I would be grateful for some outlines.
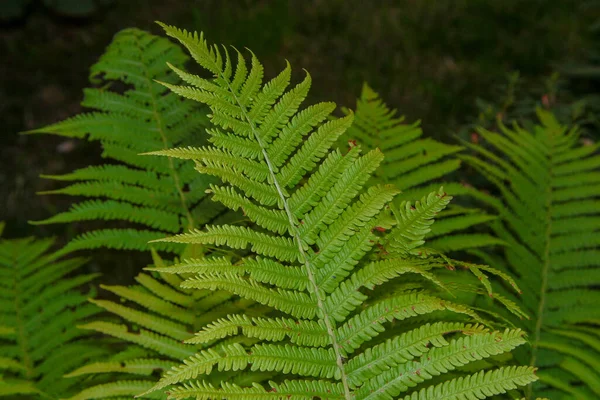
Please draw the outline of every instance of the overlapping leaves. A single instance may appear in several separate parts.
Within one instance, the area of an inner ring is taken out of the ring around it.
[[[202,326],[216,318],[224,317],[232,313],[241,312],[245,315],[258,315],[262,312],[260,305],[238,298],[227,292],[195,291],[180,288],[182,279],[174,275],[158,273],[141,273],[136,276],[136,284],[128,286],[103,286],[105,293],[119,296],[120,302],[107,299],[92,299],[91,302],[107,312],[110,317],[97,318],[78,327],[84,331],[91,331],[114,338],[113,354],[68,372],[67,377],[96,377],[94,384],[83,384],[69,400],[83,400],[132,397],[153,387],[162,373],[194,354],[201,346],[193,346],[182,343]],[[153,268],[164,268],[167,264],[157,253],[153,252],[154,263]],[[242,375],[234,377],[235,382],[245,382],[258,376]],[[142,398],[166,399],[167,395],[161,391]]]
[[[473,197],[480,197],[479,193],[467,186],[453,181],[455,173],[460,168],[461,160],[455,156],[464,149],[460,146],[442,143],[430,138],[424,138],[418,121],[414,123],[406,123],[404,117],[397,117],[397,110],[390,109],[373,89],[365,83],[360,97],[357,101],[353,123],[344,139],[362,146],[367,149],[381,149],[385,155],[385,159],[375,173],[374,181],[394,184],[402,191],[395,200],[396,204],[420,199],[436,191],[442,183],[446,193],[457,198],[454,203],[446,209],[439,209],[435,215],[436,222],[427,233],[428,246],[444,252],[471,249],[502,244],[503,242],[481,230],[471,229],[492,220],[496,217],[473,207],[464,205],[473,203]],[[353,112],[345,107],[343,111],[347,114]]]

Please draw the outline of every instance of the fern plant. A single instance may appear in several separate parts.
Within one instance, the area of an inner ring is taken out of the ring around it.
[[[276,77],[263,85],[263,66],[252,54],[249,68],[239,51],[235,67],[228,51],[207,44],[202,36],[163,25],[167,34],[181,42],[200,65],[213,74],[214,79],[205,79],[170,66],[189,86],[162,83],[179,95],[208,104],[211,110],[210,146],[179,148],[151,153],[194,161],[198,172],[219,177],[224,184],[211,186],[212,199],[234,210],[240,209],[256,225],[248,227],[231,224],[211,225],[159,241],[190,243],[244,250],[231,253],[229,258],[211,256],[189,259],[173,266],[153,268],[156,272],[183,275],[183,289],[222,290],[270,307],[274,315],[259,317],[235,314],[213,320],[186,342],[201,345],[203,349],[166,373],[146,395],[169,387],[170,398],[285,399],[369,399],[402,397],[420,399],[483,398],[502,393],[535,380],[533,367],[505,366],[493,369],[495,355],[506,353],[525,342],[522,330],[489,331],[483,326],[468,321],[478,316],[469,308],[437,297],[408,280],[391,291],[376,288],[403,274],[430,276],[429,270],[448,266],[444,257],[399,255],[376,260],[378,232],[392,227],[395,221],[386,208],[398,191],[393,185],[364,186],[384,158],[379,149],[361,155],[360,145],[343,154],[330,148],[352,123],[352,115],[324,123],[336,106],[331,103],[318,103],[298,111],[311,83],[309,75],[291,90],[286,90],[292,73],[289,65]],[[222,373],[245,370],[271,372],[269,384],[237,385]],[[480,371],[472,373],[462,368],[469,364]]]
[[[499,123],[501,131],[497,133],[482,129],[478,131],[482,139],[482,145],[467,144],[474,154],[461,156],[496,186],[501,196],[500,200],[488,197],[488,203],[496,209],[501,218],[491,224],[495,234],[509,244],[503,258],[491,253],[475,252],[488,263],[516,275],[518,284],[525,290],[521,302],[532,320],[514,321],[531,334],[531,346],[519,354],[521,362],[540,367],[540,382],[529,388],[529,396],[542,395],[555,399],[594,399],[600,396],[600,366],[599,329],[600,319],[598,287],[600,283],[600,157],[597,145],[580,145],[578,130],[561,125],[549,112],[538,109],[540,123],[529,132],[515,124],[511,129]]]
[[[107,299],[91,299],[90,301],[113,316],[103,316],[80,326],[80,329],[94,331],[102,335],[114,338],[114,352],[103,359],[80,367],[68,373],[66,377],[96,376],[96,382],[78,391],[69,400],[81,400],[111,398],[127,396],[131,397],[148,390],[156,384],[161,372],[169,369],[192,355],[198,350],[197,346],[186,345],[181,342],[191,337],[193,333],[212,320],[234,313],[243,313],[248,316],[259,315],[265,310],[261,305],[235,296],[228,292],[218,291],[196,291],[179,287],[183,280],[176,276],[162,273],[140,273],[135,279],[138,284],[127,286],[102,286],[106,291],[121,298],[120,303]],[[169,264],[153,250],[154,268],[164,268]],[[255,379],[256,375],[235,376],[237,383]],[[166,394],[159,393],[148,397],[166,399]]]
[[[34,130],[29,133],[49,133],[72,138],[87,138],[101,143],[106,165],[94,165],[62,175],[42,177],[71,183],[66,187],[42,193],[85,197],[89,199],[75,203],[69,210],[34,224],[66,223],[100,220],[113,222],[113,227],[88,231],[74,238],[66,247],[65,251],[103,247],[121,249],[148,250],[147,242],[211,220],[223,210],[214,204],[205,200],[205,190],[211,181],[206,175],[196,174],[191,166],[176,160],[153,157],[138,157],[139,153],[189,144],[203,135],[197,135],[206,120],[206,114],[195,102],[185,101],[170,93],[155,81],[174,82],[177,77],[166,67],[166,60],[183,64],[188,58],[178,46],[166,40],[137,29],[126,29],[117,34],[105,53],[91,69],[91,83],[103,86],[84,89],[83,106],[94,110],[46,127]],[[159,250],[181,252],[182,246],[163,243],[154,245]]]
[[[82,286],[94,278],[94,274],[80,274],[71,278],[71,273],[84,266],[84,260],[79,258],[58,259],[58,253],[47,251],[54,244],[51,239],[38,240],[27,238],[15,240],[0,239],[0,327],[0,397],[12,399],[59,399],[77,391],[82,379],[63,379],[63,374],[109,353],[104,345],[85,332],[76,328],[77,324],[97,315],[101,309],[87,302],[87,296],[81,293]]]
[[[460,146],[445,144],[430,138],[422,138],[423,133],[419,121],[409,124],[404,122],[404,117],[396,117],[397,111],[389,108],[374,90],[364,83],[360,97],[357,101],[355,112],[343,107],[343,112],[347,115],[354,113],[354,121],[347,133],[351,145],[360,144],[366,149],[381,149],[385,154],[385,159],[375,173],[375,181],[394,184],[403,191],[396,197],[396,202],[420,199],[438,188],[440,179],[448,180],[460,167],[460,160],[454,156],[464,148]],[[494,216],[472,207],[464,206],[464,203],[473,203],[473,197],[479,197],[478,193],[468,186],[452,182],[444,182],[444,187],[447,193],[453,196],[460,196],[463,205],[454,205],[436,215],[437,222],[427,235],[428,245],[441,251],[447,252],[493,245],[504,244],[496,238],[484,232],[473,232],[470,228],[494,220]]]

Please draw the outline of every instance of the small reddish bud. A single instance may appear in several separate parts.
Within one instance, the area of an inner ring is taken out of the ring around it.
[[[542,97],[542,104],[545,106],[543,107],[549,108],[550,106],[549,96],[546,94],[545,93]]]

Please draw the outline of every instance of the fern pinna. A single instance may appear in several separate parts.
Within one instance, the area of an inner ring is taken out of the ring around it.
[[[60,399],[78,390],[82,379],[62,379],[65,373],[108,354],[105,347],[87,332],[77,329],[76,325],[98,314],[101,310],[87,301],[87,296],[80,290],[95,276],[89,274],[69,275],[84,266],[84,260],[78,258],[58,259],[58,253],[47,251],[54,244],[51,239],[38,240],[27,238],[14,240],[0,239],[0,397],[11,399]]]
[[[532,318],[528,321],[515,321],[530,333],[531,347],[519,353],[521,362],[540,367],[540,381],[530,388],[529,395],[543,395],[553,399],[597,399],[600,395],[600,328],[600,297],[597,289],[600,282],[600,164],[599,145],[581,145],[578,131],[559,124],[549,112],[537,110],[542,124],[534,126],[531,133],[514,124],[512,129],[500,124],[500,133],[479,129],[483,145],[470,145],[474,155],[462,156],[495,185],[500,193],[500,200],[489,198],[489,202],[499,213],[500,219],[491,225],[495,233],[509,244],[502,257],[481,252],[476,253],[489,263],[515,275],[524,292],[521,303]]]
[[[310,87],[310,75],[288,92],[291,71],[289,65],[276,77],[262,86],[263,67],[253,54],[249,68],[239,51],[235,67],[227,51],[207,44],[202,36],[163,25],[167,33],[181,42],[200,65],[215,75],[212,81],[171,67],[190,87],[163,83],[177,94],[209,104],[211,112],[210,146],[159,151],[154,154],[194,160],[197,171],[219,177],[225,184],[211,186],[212,198],[232,209],[241,209],[257,226],[212,225],[161,241],[249,249],[251,254],[187,259],[173,266],[154,269],[162,273],[191,275],[180,284],[184,289],[223,290],[273,308],[273,315],[256,317],[235,314],[212,321],[187,342],[201,345],[203,349],[166,373],[148,395],[167,387],[171,398],[222,399],[372,399],[402,397],[420,399],[483,398],[505,392],[536,380],[532,367],[504,366],[470,374],[460,368],[470,363],[508,352],[525,341],[521,330],[489,331],[481,325],[468,323],[468,315],[474,315],[469,309],[408,285],[370,300],[373,289],[405,273],[418,273],[446,265],[442,259],[398,257],[369,262],[380,231],[390,228],[394,221],[385,208],[399,190],[390,185],[363,187],[384,157],[378,149],[362,155],[359,145],[344,153],[330,148],[352,123],[352,116],[325,122],[336,105],[322,102],[298,111]],[[270,383],[244,386],[231,382],[223,372],[247,370],[271,372]],[[456,316],[455,320],[420,323],[417,317],[437,313]],[[396,325],[393,320],[408,320]]]
[[[423,133],[418,121],[411,124],[404,122],[404,117],[396,117],[397,111],[389,108],[374,90],[364,83],[360,97],[357,101],[353,124],[349,128],[345,139],[359,144],[367,149],[379,148],[385,153],[385,159],[375,173],[375,181],[394,184],[403,192],[396,197],[397,202],[420,199],[438,188],[438,179],[447,179],[460,168],[460,160],[452,156],[464,149],[460,146],[445,144],[430,138],[422,138]],[[494,219],[495,217],[475,208],[453,205],[436,215],[437,224],[433,225],[427,236],[428,246],[446,252],[476,248],[486,246],[502,244],[498,239],[483,232],[473,232],[468,229]],[[444,187],[449,194],[463,198],[478,196],[477,191],[457,183],[445,182]],[[345,114],[353,113],[348,108],[342,108]]]
[[[148,250],[147,242],[210,220],[222,210],[214,203],[202,201],[207,197],[204,192],[210,181],[206,175],[197,175],[190,165],[175,160],[156,157],[139,157],[138,153],[185,144],[204,136],[198,134],[206,120],[206,113],[193,101],[183,101],[155,81],[174,82],[177,78],[166,65],[166,60],[183,64],[188,58],[178,46],[166,40],[137,29],[126,29],[117,34],[105,53],[91,69],[91,82],[102,86],[85,89],[82,106],[95,110],[31,132],[36,133],[50,133],[63,136],[99,141],[102,146],[102,156],[108,160],[107,164],[86,167],[64,175],[43,177],[72,183],[68,186],[44,193],[86,197],[90,199],[74,204],[69,210],[35,224],[66,223],[96,220],[114,221],[113,227],[89,231],[74,238],[65,250],[105,247],[121,249]],[[160,250],[180,252],[183,246],[161,243],[153,246]]]
[[[103,316],[78,327],[84,330],[91,330],[115,339],[113,354],[95,362],[82,366],[66,374],[67,378],[89,376],[99,377],[94,384],[83,385],[69,400],[86,400],[133,396],[150,389],[157,383],[160,373],[176,365],[196,352],[199,348],[181,343],[201,327],[217,318],[221,318],[233,313],[242,312],[246,315],[260,315],[264,307],[251,301],[238,298],[229,292],[219,291],[200,291],[180,288],[182,279],[172,274],[158,273],[140,273],[135,279],[137,284],[128,286],[102,286],[106,291],[121,298],[120,303],[107,299],[90,299],[93,303],[108,312],[112,317]],[[154,268],[163,268],[169,264],[153,250]],[[233,378],[238,382],[255,379],[257,375],[241,375]],[[151,398],[166,399],[166,394],[156,393]]]

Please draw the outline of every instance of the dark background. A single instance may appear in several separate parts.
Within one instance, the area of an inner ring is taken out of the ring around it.
[[[336,101],[340,105],[352,107],[364,80],[411,121],[421,118],[426,135],[448,142],[457,134],[467,134],[473,122],[491,120],[501,112],[529,115],[535,104],[562,108],[567,118],[577,119],[593,108],[598,72],[596,61],[596,26],[599,19],[600,2],[579,0],[404,0],[400,1],[312,0],[271,1],[249,0],[144,1],[138,0],[69,1],[51,0],[3,0],[0,4],[0,119],[2,130],[0,141],[0,219],[7,222],[7,236],[40,235],[58,235],[65,240],[74,233],[69,225],[31,226],[26,221],[44,219],[68,207],[73,198],[54,196],[37,196],[36,192],[54,187],[55,183],[39,178],[39,174],[61,174],[100,161],[98,148],[93,144],[40,135],[25,136],[18,133],[67,118],[81,111],[82,88],[88,85],[88,70],[119,30],[128,27],[136,27],[160,34],[160,30],[153,21],[158,20],[190,30],[203,30],[210,41],[251,48],[265,64],[267,77],[279,71],[288,59],[298,75],[303,67],[313,76],[312,99]],[[517,85],[508,83],[508,74],[517,71],[521,74]]]

